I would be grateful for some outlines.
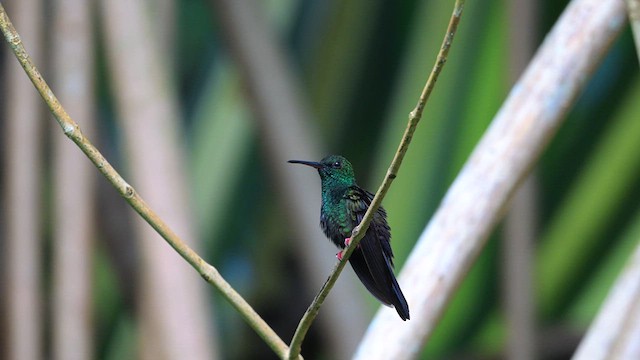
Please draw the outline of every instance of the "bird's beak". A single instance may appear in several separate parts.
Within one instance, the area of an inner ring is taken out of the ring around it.
[[[288,163],[299,164],[301,164],[313,167],[317,169],[320,169],[322,166],[322,164],[318,162],[305,161],[301,160],[289,160]]]

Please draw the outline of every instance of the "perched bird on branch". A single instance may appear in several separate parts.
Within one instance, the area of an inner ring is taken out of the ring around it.
[[[316,168],[321,178],[322,192],[322,201],[320,223],[325,235],[339,248],[344,249],[349,243],[353,229],[360,223],[373,199],[374,195],[358,186],[351,163],[344,157],[337,155],[330,155],[318,162],[295,160],[290,160],[289,163],[302,164]],[[368,291],[384,304],[395,308],[402,321],[410,318],[408,305],[393,272],[393,255],[390,243],[390,228],[387,222],[385,210],[379,206],[366,233],[350,256],[349,261],[356,274]],[[342,251],[337,254],[341,260]]]

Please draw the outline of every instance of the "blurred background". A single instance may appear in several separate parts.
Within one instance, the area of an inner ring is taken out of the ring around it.
[[[8,0],[2,2],[30,54],[65,107],[83,131],[161,217],[227,279],[287,342],[335,261],[335,250],[318,227],[320,186],[315,170],[287,165],[287,159],[317,160],[330,153],[344,154],[353,163],[360,185],[374,191],[381,181],[436,56],[454,3],[441,1],[233,0]],[[0,351],[5,359],[269,359],[275,356],[239,315],[140,219],[61,132],[3,40],[0,50],[0,117],[2,125],[0,253]],[[568,359],[640,237],[640,87],[637,58],[629,30],[624,30],[516,197],[511,209],[468,274],[422,353],[425,359]],[[566,1],[468,1],[451,53],[399,174],[383,203],[389,215],[398,272],[445,192],[529,60],[566,5]],[[322,309],[302,349],[307,360],[349,358],[379,305],[347,268]]]

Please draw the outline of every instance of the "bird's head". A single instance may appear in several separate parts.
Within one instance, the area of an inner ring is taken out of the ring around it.
[[[337,185],[339,184],[348,186],[355,185],[355,177],[352,165],[347,159],[339,155],[330,155],[317,162],[298,160],[289,160],[288,163],[302,164],[316,168],[322,180],[323,184],[328,183]]]

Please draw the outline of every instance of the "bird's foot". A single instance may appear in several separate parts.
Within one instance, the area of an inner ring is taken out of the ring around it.
[[[340,261],[342,260],[345,249],[343,249],[343,250],[337,253],[336,256]],[[345,238],[344,243],[346,248],[347,247],[348,247],[351,242],[351,238],[349,237],[350,238]]]

